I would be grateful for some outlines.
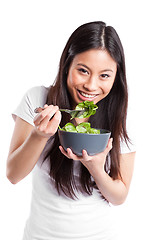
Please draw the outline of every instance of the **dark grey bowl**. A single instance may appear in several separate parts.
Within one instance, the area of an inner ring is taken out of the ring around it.
[[[64,149],[71,148],[74,153],[79,156],[82,156],[82,150],[85,149],[89,155],[94,155],[96,154],[104,151],[108,143],[109,137],[110,139],[111,132],[108,131],[103,129],[100,129],[101,134],[90,134],[82,133],[68,132],[60,130],[58,130],[58,134],[59,136],[60,142]]]

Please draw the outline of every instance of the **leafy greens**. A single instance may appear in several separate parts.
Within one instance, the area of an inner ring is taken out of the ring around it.
[[[82,112],[77,112],[79,113],[75,112],[71,113],[72,118],[70,119],[77,118],[87,118],[96,113],[96,109],[98,108],[97,104],[96,106],[93,101],[84,101],[80,103],[76,106],[75,110],[82,110]]]
[[[96,109],[98,108],[97,104],[96,106],[93,101],[85,101],[80,103],[76,106],[75,110],[82,110],[82,112],[75,112],[71,113],[71,119],[76,118],[87,118],[96,113]],[[91,128],[90,124],[89,122],[85,122],[81,123],[77,126],[76,126],[72,123],[69,122],[62,128],[61,129],[59,125],[59,129],[64,131],[71,132],[85,133],[90,134],[100,134],[100,130],[99,129]]]

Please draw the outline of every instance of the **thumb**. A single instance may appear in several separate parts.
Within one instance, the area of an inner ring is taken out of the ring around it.
[[[107,145],[106,150],[105,148],[105,153],[108,154],[108,152],[112,149],[113,145],[112,147],[113,139],[114,138],[110,138]]]

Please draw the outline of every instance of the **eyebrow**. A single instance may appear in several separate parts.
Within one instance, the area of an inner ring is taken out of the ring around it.
[[[76,65],[81,66],[82,66],[88,69],[89,70],[91,69],[84,64],[79,63],[79,64]],[[113,70],[111,69],[105,69],[100,72],[109,71],[113,72]]]

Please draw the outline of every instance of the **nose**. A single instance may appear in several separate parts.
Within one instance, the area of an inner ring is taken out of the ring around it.
[[[96,77],[94,76],[92,76],[88,78],[84,84],[84,88],[89,91],[92,92],[96,90],[97,90],[97,82],[98,82]]]

